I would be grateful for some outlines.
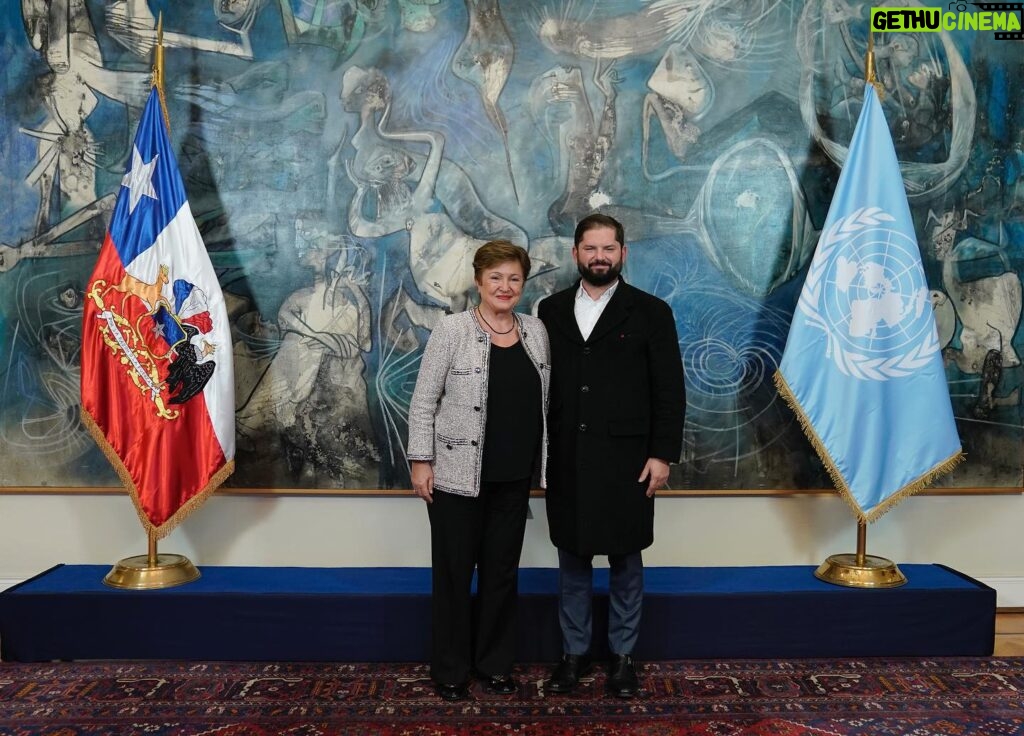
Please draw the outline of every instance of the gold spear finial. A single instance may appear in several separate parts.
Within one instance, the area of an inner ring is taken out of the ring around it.
[[[156,45],[154,51],[154,64],[152,72],[152,84],[157,90],[160,101],[166,127],[169,134],[170,130],[170,125],[164,90],[164,55],[162,25],[162,10],[158,17],[157,34]]]
[[[885,88],[877,76],[876,69],[874,52],[873,33],[869,28],[867,49],[865,63],[865,82],[873,86],[880,101],[884,98]]]

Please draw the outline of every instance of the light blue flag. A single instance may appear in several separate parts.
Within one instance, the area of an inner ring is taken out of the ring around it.
[[[962,456],[920,253],[892,140],[874,88],[868,84],[849,152],[795,312],[780,367],[775,376],[776,386],[795,412],[841,494],[863,521],[873,521],[904,497],[923,488],[938,475],[953,468]]]

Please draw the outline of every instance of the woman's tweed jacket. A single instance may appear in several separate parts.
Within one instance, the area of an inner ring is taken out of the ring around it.
[[[444,317],[431,334],[422,358],[408,416],[409,438],[407,455],[410,461],[433,461],[434,489],[460,495],[477,497],[480,490],[481,466],[486,422],[490,348],[490,337],[479,325],[472,310]],[[548,439],[547,416],[550,375],[550,353],[547,332],[538,318],[514,313],[525,352],[538,371],[541,381],[542,399],[541,488],[546,487],[547,447]],[[495,388],[516,393],[519,387],[511,385]]]

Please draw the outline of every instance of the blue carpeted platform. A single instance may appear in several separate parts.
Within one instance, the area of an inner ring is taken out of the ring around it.
[[[10,661],[97,659],[273,660],[284,661],[419,661],[428,659],[430,643],[429,568],[279,568],[203,567],[201,579],[185,586],[158,591],[121,591],[101,584],[109,566],[60,565],[0,594],[0,658]],[[900,565],[910,582],[899,588],[879,590],[847,589],[816,580],[810,566],[648,568],[642,636],[636,654],[642,659],[910,656],[990,656],[994,644],[995,590],[942,565]],[[556,613],[556,569],[521,570],[518,657],[523,662],[555,660],[562,651]],[[596,571],[595,656],[606,654],[607,570]]]

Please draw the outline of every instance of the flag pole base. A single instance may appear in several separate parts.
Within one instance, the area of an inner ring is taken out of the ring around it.
[[[865,554],[859,563],[857,554],[839,554],[831,556],[816,569],[814,575],[819,579],[829,583],[848,587],[867,588],[889,588],[901,586],[908,581],[893,561],[884,558]]]
[[[149,554],[130,557],[120,560],[103,579],[103,584],[120,589],[145,590],[173,587],[194,581],[200,577],[200,572],[185,556],[174,554],[157,554],[153,565]]]

